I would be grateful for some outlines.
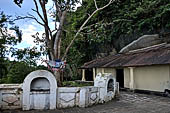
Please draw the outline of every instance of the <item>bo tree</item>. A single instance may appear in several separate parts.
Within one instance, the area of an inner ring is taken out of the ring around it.
[[[66,23],[66,17],[67,17],[69,13],[76,11],[74,8],[76,7],[78,3],[82,4],[83,6],[83,2],[80,2],[80,0],[52,0],[54,4],[53,10],[54,8],[54,13],[53,15],[55,23],[59,23],[59,27],[55,26],[54,30],[50,28],[49,23],[50,18],[47,13],[47,10],[46,5],[48,1],[49,0],[33,0],[35,7],[35,9],[32,9],[38,16],[40,18],[36,18],[34,15],[30,14],[24,17],[19,17],[19,19],[22,19],[29,18],[34,20],[39,24],[44,27],[45,35],[45,43],[47,52],[50,60],[54,61],[57,59],[66,60],[67,56],[67,54],[69,51],[69,50],[77,37],[81,31],[86,25],[91,18],[97,13],[101,10],[102,10],[109,6],[114,0],[105,0],[106,2],[104,6],[99,7],[97,3],[99,2],[95,0],[94,1],[94,10],[87,18],[82,24],[78,30],[76,31],[74,36],[70,38],[72,39],[71,40],[67,47],[66,47],[64,52],[62,51],[63,54],[61,54],[61,47],[63,38],[66,38],[63,36],[64,26]],[[58,71],[54,71],[54,74],[59,84],[61,84],[61,75]],[[22,5],[23,0],[14,0],[15,3],[20,6],[21,3]],[[55,35],[53,35],[54,33],[52,32],[55,32]],[[86,15],[85,13],[84,15]]]

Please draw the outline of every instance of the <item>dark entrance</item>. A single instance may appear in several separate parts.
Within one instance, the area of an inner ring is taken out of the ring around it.
[[[124,70],[122,69],[116,69],[116,79],[118,83],[119,81],[119,86],[120,88],[124,88]]]
[[[86,81],[93,81],[93,70],[91,69],[86,69],[85,72],[85,77]]]

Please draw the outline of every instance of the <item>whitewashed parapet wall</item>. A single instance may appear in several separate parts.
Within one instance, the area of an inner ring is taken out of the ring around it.
[[[112,75],[111,73],[99,73],[96,77],[95,81],[94,82],[94,86],[98,87],[99,88],[99,92],[100,96],[99,95],[100,100],[99,103],[103,103],[109,101],[113,99],[118,91],[118,87],[116,81],[116,80]]]
[[[21,109],[22,107],[22,95],[21,84],[0,84],[0,109]]]
[[[111,73],[98,74],[94,82],[94,86],[78,87],[57,87],[56,81],[54,77],[50,72],[42,70],[38,70],[33,72],[28,75],[24,81],[23,85],[0,85],[0,109],[17,109],[22,108],[23,110],[40,109],[54,109],[61,108],[76,107],[74,106],[81,107],[87,107],[95,104],[102,103],[106,102],[114,98],[115,96],[119,91],[118,83],[116,81],[114,77]],[[21,91],[23,88],[23,92]]]
[[[80,107],[87,107],[92,105],[95,104],[99,103],[99,88],[97,87],[92,86],[89,86],[85,87],[63,87],[58,88],[58,94],[57,99],[58,97],[57,104],[57,108],[65,108],[77,106]]]
[[[64,108],[77,106],[80,107],[86,107],[99,103],[103,103],[112,100],[119,92],[119,88],[115,78],[114,77],[111,73],[102,73],[104,74],[99,73],[96,77],[95,81],[94,82],[94,86],[81,87],[59,87],[58,89],[57,104],[57,108]]]
[[[79,95],[80,89],[79,87],[59,87],[58,89],[57,104],[57,108],[62,108],[73,107],[79,104],[79,100],[80,94]]]

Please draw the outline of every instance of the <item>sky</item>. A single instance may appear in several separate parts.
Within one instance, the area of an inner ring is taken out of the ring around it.
[[[33,35],[37,33],[38,31],[41,35],[44,31],[43,27],[34,21],[34,20],[27,19],[25,20],[20,20],[15,22],[18,27],[19,25],[20,31],[21,29],[23,34],[22,37],[22,42],[16,46],[14,47],[20,49],[21,49],[29,47],[38,46],[32,41],[34,40],[32,36]],[[27,15],[28,12],[33,15],[37,15],[30,9],[34,8],[34,5],[33,0],[24,0],[22,5],[21,8],[16,5],[13,1],[14,0],[0,0],[0,11],[3,11],[6,15],[10,15],[14,17],[18,16],[22,16]],[[49,0],[49,3],[47,4],[47,8],[51,7],[53,4],[51,0]],[[49,22],[51,28],[55,27],[54,26],[54,24],[51,20],[50,23]]]
[[[31,46],[35,46],[34,42],[33,44],[33,39],[31,35],[36,34],[34,33],[39,32],[40,34],[44,32],[44,31],[43,27],[34,21],[32,20],[28,20],[29,19],[25,20],[20,20],[15,22],[17,26],[18,25],[20,29],[21,31],[22,29],[23,35],[23,39],[22,43],[17,46],[18,48],[22,48]],[[34,8],[35,9],[34,5],[33,0],[23,0],[23,2],[21,6],[21,8],[16,5],[13,1],[14,0],[0,0],[0,11],[2,11],[7,15],[12,15],[14,17],[18,16],[22,16],[27,15],[28,12],[33,15],[37,15],[30,9]],[[53,6],[53,4],[52,0],[48,0],[48,2],[46,6],[47,10]],[[53,29],[55,24],[54,25],[54,21],[53,23],[51,19],[49,22],[50,29],[51,27],[53,31]],[[82,5],[78,4],[77,3],[77,7],[79,7]]]
[[[33,35],[37,32],[40,32],[40,34],[44,32],[43,27],[34,21],[34,20],[27,19],[25,20],[19,20],[15,22],[17,26],[18,25],[20,29],[21,30],[22,30],[23,35],[23,39],[22,43],[17,46],[17,48],[22,48],[26,47],[35,46],[34,42],[33,44],[33,39],[31,35]],[[7,15],[12,15],[14,17],[18,16],[22,16],[27,15],[28,11],[30,14],[37,15],[30,9],[34,8],[34,5],[33,0],[24,0],[21,8],[16,5],[13,1],[14,0],[0,0],[0,11],[2,11]],[[49,3],[47,4],[47,8],[48,7],[52,6],[52,2],[50,2],[52,0],[49,0]],[[52,22],[50,23],[51,25],[49,26],[54,27]]]
[[[40,36],[43,32],[44,34],[44,28],[33,20],[23,19],[25,20],[20,20],[15,22],[18,27],[19,25],[20,31],[21,29],[23,34],[22,37],[22,42],[16,46],[14,47],[20,49],[21,49],[29,47],[38,46],[32,41],[34,40],[32,36],[38,32],[39,32]],[[0,11],[3,11],[6,15],[10,15],[14,17],[19,16],[25,16],[29,13],[36,16],[35,12],[34,12],[31,10],[32,8],[35,9],[34,5],[33,0],[23,0],[23,2],[20,9],[19,5],[18,7],[13,1],[15,0],[0,0]],[[53,4],[52,0],[48,0],[48,2],[46,6],[47,10],[53,6]],[[49,23],[50,29],[51,27],[53,31],[53,29],[55,24],[50,19]],[[82,5],[78,4],[77,3],[77,7],[79,7]],[[47,59],[45,58],[47,57],[43,56],[42,55],[43,59]],[[13,59],[10,57],[11,60],[15,60]]]

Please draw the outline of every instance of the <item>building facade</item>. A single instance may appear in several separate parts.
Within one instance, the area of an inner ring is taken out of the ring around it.
[[[142,90],[151,91],[162,92],[169,91],[170,89],[170,45],[168,44],[161,44],[159,45],[158,45],[141,49],[128,52],[127,53],[112,55],[104,58],[96,59],[92,61],[86,63],[80,68],[83,70],[93,69],[93,78],[95,78],[95,75],[100,72],[101,73],[112,73],[115,77],[121,88],[128,88],[132,90]],[[84,73],[81,75],[85,76],[89,76]],[[86,79],[81,79],[84,80]]]

